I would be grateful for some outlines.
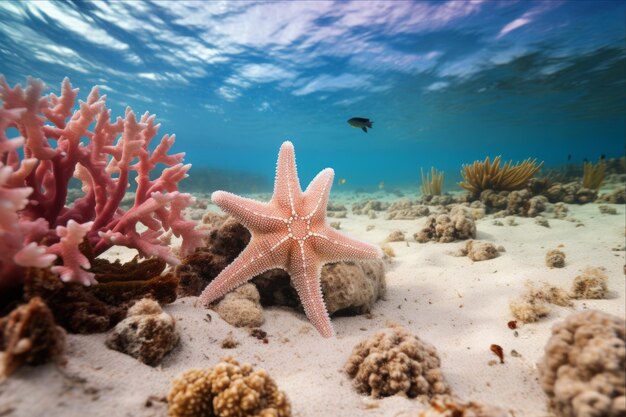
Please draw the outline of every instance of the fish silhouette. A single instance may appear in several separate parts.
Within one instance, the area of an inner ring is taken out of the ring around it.
[[[367,118],[353,117],[347,121],[348,124],[353,127],[362,129],[366,134],[367,132],[367,128],[373,128],[372,124],[374,122]]]

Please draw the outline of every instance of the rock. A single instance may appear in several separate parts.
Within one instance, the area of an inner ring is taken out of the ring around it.
[[[150,299],[142,299],[136,303],[129,309],[127,318],[118,323],[108,336],[105,344],[110,348],[127,354],[150,366],[154,366],[161,362],[163,357],[175,347],[179,341],[179,334],[176,328],[175,318],[163,311],[158,303]]]
[[[65,347],[65,331],[55,324],[53,314],[41,298],[35,296],[27,304],[23,304],[17,307],[5,317],[0,318],[0,381],[9,376],[24,364],[33,365],[39,365],[60,357]]]
[[[332,263],[324,265],[321,272],[321,285],[324,298],[329,314],[333,314],[339,312],[353,314],[364,314],[370,312],[376,300],[384,296],[386,289],[386,283],[383,263],[380,259],[370,261]],[[290,279],[287,273],[281,270],[271,270],[257,277],[252,281],[257,287],[261,296],[261,304],[266,305],[279,305],[302,308],[294,288],[291,286]]]
[[[260,296],[256,287],[250,283],[246,283],[229,293],[220,300],[214,308],[223,320],[236,327],[257,327],[264,323],[264,319],[263,310],[260,301]]]

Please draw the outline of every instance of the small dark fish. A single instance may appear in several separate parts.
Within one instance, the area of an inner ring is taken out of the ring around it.
[[[588,162],[588,160],[589,159],[585,158],[584,157],[583,162],[587,163],[585,162]]]
[[[606,155],[604,154],[603,153],[600,157],[600,160],[605,160],[606,159]]]
[[[373,121],[370,121],[370,119],[364,118],[355,117],[348,120],[347,123],[351,126],[355,128],[359,128],[362,129],[366,134],[367,132],[367,127],[372,128]]]
[[[571,161],[572,157],[572,155],[570,154],[568,154],[567,159],[569,161]]]

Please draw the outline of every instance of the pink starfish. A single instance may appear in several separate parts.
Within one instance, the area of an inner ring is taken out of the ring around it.
[[[206,305],[267,270],[279,268],[288,272],[305,310],[306,315],[323,337],[332,337],[334,333],[322,295],[320,280],[321,267],[326,263],[351,260],[380,258],[381,252],[380,247],[355,240],[337,231],[326,224],[326,208],[335,171],[329,168],[322,170],[302,193],[297,175],[293,143],[287,141],[282,144],[279,152],[273,197],[268,204],[221,191],[212,193],[212,201],[243,224],[251,233],[251,241],[242,253],[207,286],[198,299],[201,304]]]

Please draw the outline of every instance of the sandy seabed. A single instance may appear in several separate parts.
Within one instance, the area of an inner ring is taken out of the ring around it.
[[[409,242],[389,243],[397,255],[387,269],[387,295],[376,303],[371,316],[336,317],[331,320],[338,336],[330,339],[323,339],[302,314],[286,308],[265,308],[265,322],[262,328],[269,335],[267,344],[249,335],[248,329],[232,328],[213,311],[194,306],[195,297],[182,298],[163,308],[176,318],[181,334],[181,343],[155,369],[105,346],[106,334],[68,335],[65,366],[51,364],[38,367],[24,367],[0,386],[0,416],[22,417],[125,416],[167,416],[167,404],[161,400],[167,395],[174,377],[191,368],[209,368],[228,355],[267,370],[291,401],[294,417],[410,416],[425,406],[418,401],[396,396],[376,400],[358,394],[342,369],[355,345],[395,321],[438,349],[444,375],[455,395],[463,399],[501,407],[518,416],[548,416],[547,398],[539,384],[537,366],[553,325],[575,311],[596,309],[621,317],[625,316],[624,237],[626,224],[624,205],[614,205],[618,215],[601,214],[596,203],[582,206],[569,205],[569,216],[582,221],[582,228],[573,222],[548,217],[551,228],[541,227],[531,218],[515,218],[518,225],[495,226],[491,215],[477,221],[477,239],[503,246],[507,250],[494,259],[478,263],[452,254],[465,242],[418,244],[410,236],[421,228],[425,218],[413,220],[384,220],[384,215],[374,219],[350,214],[340,221],[342,231],[356,238],[379,244],[394,230],[406,231]],[[609,278],[610,299],[574,301],[574,307],[554,307],[549,316],[536,323],[520,325],[515,332],[506,323],[513,319],[508,303],[523,293],[528,282],[539,284],[546,282],[570,290],[574,277],[590,266],[604,268]],[[546,252],[559,246],[566,254],[566,267],[551,269],[545,265]],[[129,259],[134,253],[124,248],[113,248],[106,254],[110,258]],[[505,355],[505,364],[494,363],[495,356],[490,350],[490,344],[502,345]],[[230,334],[240,343],[233,349],[223,349],[220,342]],[[510,356],[514,349],[520,356]]]

